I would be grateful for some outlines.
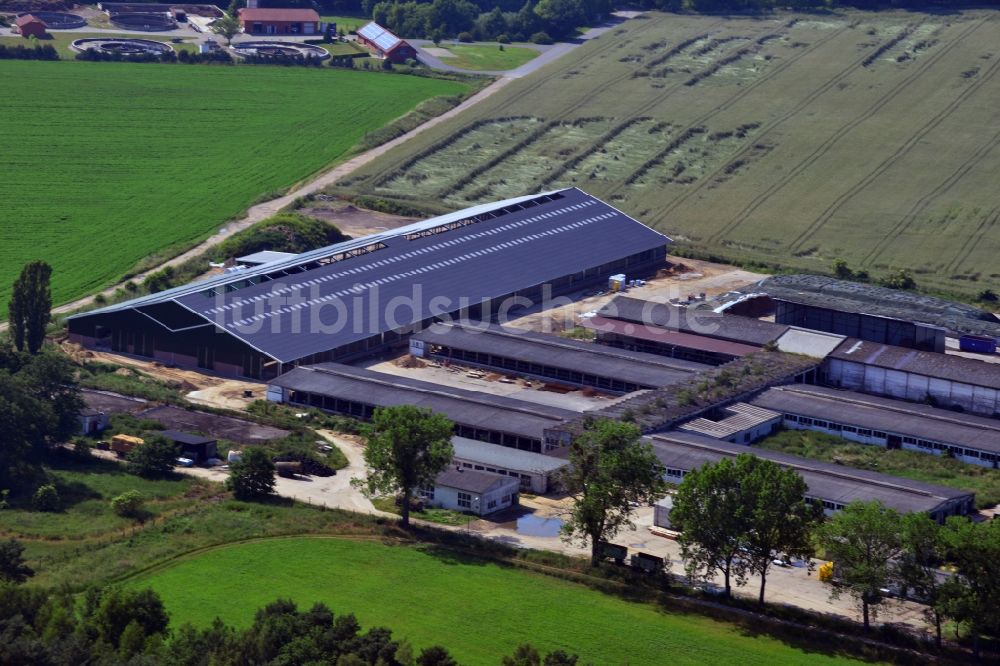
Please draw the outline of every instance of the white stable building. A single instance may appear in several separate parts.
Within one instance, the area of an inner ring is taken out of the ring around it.
[[[428,505],[482,516],[508,508],[518,503],[519,479],[486,472],[465,469],[459,465],[444,471],[438,475],[432,488],[421,489],[420,494]]]

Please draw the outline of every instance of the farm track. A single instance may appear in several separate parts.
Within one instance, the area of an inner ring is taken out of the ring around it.
[[[875,245],[862,261],[864,265],[870,265],[884,252],[890,240],[902,234],[933,200],[948,190],[966,174],[986,155],[1000,143],[1000,130],[990,140],[984,143],[946,179],[919,200]],[[890,158],[887,165],[865,178],[862,185],[856,189],[855,194],[865,189],[897,159],[907,153],[922,138],[935,129],[969,97],[977,92],[1000,68],[1000,60],[996,60],[985,75],[980,77],[920,131],[902,148]],[[844,202],[840,203],[823,221],[823,224],[833,216]]]
[[[985,81],[995,74],[1000,61],[996,61],[990,68],[989,73],[981,77],[962,92],[943,109],[936,114],[890,155],[858,182],[835,199],[806,230],[795,239],[791,246],[792,251],[799,250],[810,237],[825,226],[842,206],[856,196],[890,168],[898,159],[907,153],[929,133],[936,128],[961,105],[963,101],[979,89]],[[866,265],[880,253],[876,251],[888,239],[895,238],[902,230],[906,216],[889,230],[862,261]],[[945,48],[936,54],[938,58],[930,59],[916,74],[920,74],[947,54],[975,29],[986,23],[984,22],[963,33],[960,38],[953,41]],[[868,113],[860,118],[852,129],[871,117],[873,113]],[[903,88],[913,82],[916,78],[912,75],[903,81]],[[891,101],[902,88],[894,91],[887,101]],[[918,200],[917,207],[926,198]]]
[[[945,268],[946,271],[956,271],[960,269],[962,264],[983,239],[988,231],[995,227],[1000,220],[1000,206],[993,209],[985,215],[979,225],[973,233],[969,235],[958,252],[948,264]]]
[[[807,55],[850,28],[850,26],[845,26],[827,37],[817,42],[794,57],[777,66],[773,70],[710,111],[691,122],[680,133],[701,127],[705,121],[726,110],[752,92],[758,87],[783,71]],[[609,197],[613,197],[624,186],[640,178],[648,168],[646,164],[641,166],[619,185],[610,191]],[[672,202],[652,218],[653,222],[659,221],[683,200],[695,192],[691,190]],[[714,179],[725,165],[710,174],[706,174],[702,179],[702,184],[695,187],[698,189],[706,182],[710,182],[710,178]],[[794,111],[769,125],[770,130],[775,126],[794,113]],[[745,152],[747,147],[732,156],[737,157]]]
[[[927,59],[878,99],[864,112],[838,129],[819,146],[772,185],[756,197],[729,222],[721,229],[710,237],[710,242],[718,242],[742,224],[762,205],[774,195],[784,188],[822,157],[829,149],[856,127],[872,117],[941,58],[963,39],[976,29],[986,23],[986,20],[973,24],[947,46]],[[852,74],[872,54],[868,54],[853,62],[847,69],[809,96],[791,112],[781,119],[782,122],[796,113],[800,112],[810,103]],[[806,230],[793,241],[790,247],[795,249],[814,232]]]

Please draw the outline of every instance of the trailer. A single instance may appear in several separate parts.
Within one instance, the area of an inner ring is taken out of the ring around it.
[[[628,555],[628,547],[603,541],[599,541],[599,551],[602,558],[614,560],[616,564],[623,565]]]
[[[636,552],[631,555],[630,563],[633,568],[643,572],[652,574],[661,573],[665,570],[665,559],[660,557],[641,552]]]
[[[290,461],[283,461],[275,463],[275,468],[278,475],[284,478],[294,478],[297,474],[301,473],[302,466],[300,462]]]
[[[126,457],[129,453],[137,447],[145,443],[144,439],[133,436],[121,434],[112,436],[110,448],[118,457],[122,458]]]

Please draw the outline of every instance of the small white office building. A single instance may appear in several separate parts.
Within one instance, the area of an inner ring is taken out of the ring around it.
[[[518,503],[518,491],[521,483],[518,478],[491,473],[466,469],[458,465],[448,469],[438,475],[432,488],[422,488],[420,494],[428,505],[448,509],[481,515],[485,515],[505,509]]]

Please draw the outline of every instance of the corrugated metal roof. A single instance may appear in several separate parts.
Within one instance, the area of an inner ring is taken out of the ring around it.
[[[744,403],[736,403],[723,409],[726,414],[724,418],[717,420],[712,420],[705,418],[698,418],[680,425],[679,429],[704,435],[719,439],[724,439],[780,418],[782,414],[753,405]]]
[[[493,444],[456,436],[452,438],[455,459],[468,461],[502,468],[523,473],[550,474],[568,465],[568,461],[547,455]]]
[[[293,8],[243,8],[239,10],[240,17],[245,21],[309,22],[320,22],[320,15],[313,9]]]
[[[759,351],[760,347],[686,333],[648,325],[639,324],[628,321],[611,319],[598,315],[582,320],[581,326],[600,332],[607,332],[683,348],[730,355],[736,357],[744,356]]]
[[[237,258],[235,261],[239,264],[259,265],[279,261],[284,261],[298,256],[294,253],[266,250],[261,251]]]
[[[438,475],[435,480],[435,485],[478,494],[483,494],[506,485],[519,486],[519,481],[515,478],[487,472],[457,468],[449,468]]]
[[[1000,452],[1000,421],[966,414],[961,414],[938,408],[838,389],[807,385],[791,385],[772,388],[750,401],[754,405],[784,413],[830,421],[874,430],[964,446],[985,451]]]
[[[776,342],[778,349],[784,352],[801,354],[816,358],[825,358],[845,340],[847,336],[796,327],[793,326],[778,338]]]
[[[357,34],[363,37],[374,44],[384,53],[389,53],[404,42],[389,30],[374,22],[370,22],[358,30]]]
[[[1000,336],[1000,320],[990,313],[969,305],[903,290],[890,289],[874,285],[840,280],[819,275],[779,275],[769,277],[742,291],[765,294],[776,299],[844,312],[859,313],[921,323],[944,328],[955,334],[967,333]]]
[[[463,303],[474,304],[541,284],[634,254],[665,247],[669,239],[580,190],[574,188],[474,207],[383,233],[371,235],[229,275],[220,276],[75,316],[82,317],[171,301],[280,362],[289,362],[416,323],[437,314],[443,297],[457,308]],[[402,301],[413,305],[391,309],[388,304]]]
[[[406,404],[427,408],[445,415],[454,422],[472,427],[504,432],[542,440],[545,429],[556,426],[564,420],[577,416],[578,412],[481,392],[443,386],[410,378],[384,374],[360,368],[330,363],[309,366],[301,366],[270,381],[271,385],[358,402],[378,407],[386,407]]]
[[[810,496],[844,505],[856,500],[864,501],[877,500],[889,507],[904,513],[934,511],[947,501],[974,497],[973,493],[853,468],[726,442],[690,433],[672,432],[647,438],[658,458],[665,466],[687,471],[726,457],[735,457],[741,453],[747,453],[795,469],[807,484]]]
[[[684,380],[713,366],[669,358],[653,354],[626,351],[592,343],[536,333],[520,329],[481,322],[467,325],[453,323],[436,324],[412,337],[429,344],[448,346],[470,352],[492,354],[530,363],[543,364],[561,369],[616,379],[652,388],[669,385]]]
[[[828,356],[830,358],[941,379],[1000,390],[1000,365],[960,356],[924,351],[849,338]]]
[[[598,314],[609,319],[616,319],[738,343],[760,347],[775,340],[787,330],[788,326],[746,317],[716,313],[710,309],[682,306],[619,295],[598,310]]]

